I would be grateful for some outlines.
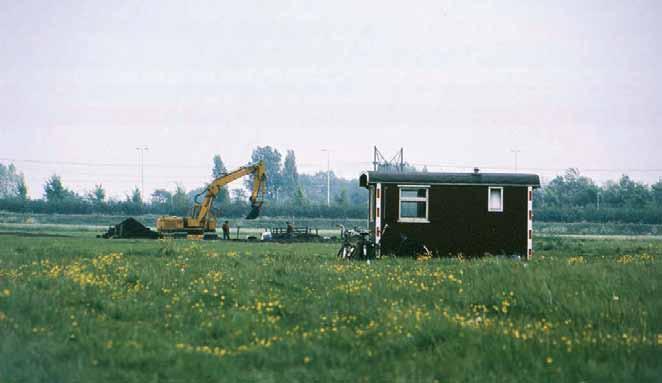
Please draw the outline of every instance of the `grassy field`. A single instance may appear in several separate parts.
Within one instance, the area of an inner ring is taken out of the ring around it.
[[[109,225],[118,224],[129,216],[119,216],[95,214],[31,214],[0,211],[0,231],[32,231],[49,232],[60,231],[77,232],[81,234],[106,231]],[[622,235],[633,236],[637,235],[662,236],[662,225],[621,223],[593,223],[589,222],[569,223],[561,223],[534,221],[534,230],[538,233],[549,235]],[[338,231],[337,225],[342,224],[348,227],[366,227],[366,219],[297,218],[291,217],[263,217],[256,220],[234,219],[229,219],[235,236],[235,227],[240,226],[240,236],[244,238],[249,235],[254,235],[275,227],[286,227],[285,222],[289,221],[300,227],[308,227],[319,230],[326,235],[337,235]],[[143,215],[134,217],[147,226],[154,227],[157,215]]]
[[[129,217],[93,214],[88,215],[38,214],[28,214],[0,211],[0,233],[22,233],[26,232],[82,236],[93,237],[108,230],[109,226],[117,224]],[[337,225],[342,224],[348,227],[362,227],[366,226],[366,220],[354,219],[341,219],[309,218],[297,219],[285,217],[261,217],[256,220],[234,219],[229,219],[231,226],[231,238],[236,239],[245,239],[250,236],[260,237],[263,232],[272,228],[285,228],[288,221],[300,228],[308,227],[313,231],[324,237],[337,237],[341,234]],[[153,214],[134,217],[142,223],[150,227],[154,228],[158,217]],[[220,235],[220,222],[218,231]]]
[[[476,260],[448,259],[382,259],[371,264],[335,260],[336,244],[284,244],[127,240],[105,241],[87,237],[43,237],[27,231],[28,236],[0,235],[0,382],[80,382],[355,381],[489,381],[660,382],[662,374],[662,241],[649,240],[595,240],[547,237],[537,240],[537,255],[530,263],[496,258]]]
[[[80,215],[72,214],[29,214],[0,211],[0,223],[9,224],[36,225],[55,225],[78,226],[105,228],[111,225],[117,224],[130,216],[103,215],[97,214]],[[234,227],[261,229],[276,227],[285,227],[287,221],[291,222],[300,227],[307,227],[321,229],[336,229],[338,224],[343,224],[347,226],[363,226],[367,223],[365,219],[351,219],[311,218],[277,217],[262,216],[254,220],[248,220],[241,218],[227,218]],[[143,215],[133,217],[145,225],[152,227],[156,225],[157,215]],[[219,220],[225,220],[226,218],[219,218]]]

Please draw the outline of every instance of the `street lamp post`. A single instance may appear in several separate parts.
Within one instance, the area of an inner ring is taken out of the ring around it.
[[[322,149],[322,151],[327,153],[327,206],[330,206],[330,153],[331,151],[327,149]]]
[[[141,198],[144,202],[144,152],[149,150],[150,149],[146,146],[139,146],[141,147],[136,147],[137,152],[138,150],[139,158],[140,171],[141,185]]]

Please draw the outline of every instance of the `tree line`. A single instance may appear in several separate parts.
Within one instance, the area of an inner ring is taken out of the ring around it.
[[[534,191],[534,209],[538,220],[554,222],[616,222],[662,224],[662,179],[650,186],[632,179],[627,175],[623,175],[617,180],[611,180],[602,185],[598,185],[590,178],[582,175],[578,169],[572,168],[566,170],[564,174],[557,176],[541,188]]]
[[[534,192],[534,206],[537,220],[556,222],[620,222],[662,224],[662,180],[650,186],[636,181],[625,175],[616,180],[599,185],[575,169],[568,169],[565,173],[556,177]],[[253,152],[250,163],[264,161],[267,168],[267,181],[265,214],[271,216],[321,217],[334,218],[367,218],[367,191],[359,187],[357,179],[345,179],[329,173],[302,174],[298,172],[295,151],[287,150],[284,155],[272,146],[257,147]],[[96,185],[93,190],[80,194],[66,187],[58,175],[51,176],[43,186],[43,197],[39,199],[28,199],[27,187],[22,174],[12,165],[0,165],[0,209],[17,212],[80,214],[92,213],[125,215],[158,214],[187,215],[197,196],[204,192],[205,186],[188,191],[178,184],[173,190],[157,189],[144,202],[138,187],[123,198],[109,198],[102,184]],[[252,180],[248,178],[244,180],[244,188],[229,189],[223,188],[214,202],[214,209],[227,217],[241,217],[249,210],[247,189],[252,188]],[[215,155],[210,165],[211,170],[208,182],[228,172],[220,155]],[[330,179],[330,200],[327,204],[327,175]],[[417,171],[414,167],[407,165],[406,171]]]
[[[128,215],[152,214],[165,215],[188,215],[194,202],[203,198],[206,185],[188,191],[178,183],[172,190],[157,188],[145,201],[138,186],[123,198],[110,198],[102,184],[98,184],[90,191],[79,193],[66,187],[62,178],[54,173],[44,184],[42,199],[29,199],[23,175],[18,173],[14,165],[0,165],[0,210],[36,213],[86,214],[90,213]],[[324,217],[333,218],[365,218],[367,202],[367,191],[359,187],[357,179],[344,179],[331,172],[318,172],[314,174],[299,174],[294,151],[288,150],[284,156],[272,146],[256,147],[252,154],[250,164],[264,160],[267,170],[265,215],[276,216]],[[233,189],[223,187],[214,202],[213,209],[227,217],[241,217],[250,210],[248,190],[252,189],[252,179],[247,176],[242,187]],[[229,172],[219,154],[212,158],[209,182]],[[330,200],[327,204],[327,175],[330,179]]]

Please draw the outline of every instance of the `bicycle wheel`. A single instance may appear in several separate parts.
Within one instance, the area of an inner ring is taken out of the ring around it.
[[[422,254],[427,255],[431,255],[430,251],[427,248],[423,242],[418,241],[410,239],[404,239],[400,244],[398,250],[397,255],[401,257],[415,257]]]
[[[345,259],[356,259],[356,254],[358,250],[358,249],[355,245],[351,245],[348,247],[347,254],[347,258]]]
[[[354,246],[353,246],[349,244],[344,244],[338,252],[337,257],[341,259],[348,259],[352,257],[354,250]]]
[[[353,246],[352,249],[351,258],[354,259],[362,259],[362,247],[360,246]]]

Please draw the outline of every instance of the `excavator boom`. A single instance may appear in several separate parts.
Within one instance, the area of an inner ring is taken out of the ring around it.
[[[263,202],[258,202],[258,198],[261,196],[260,192],[265,190],[266,172],[264,163],[261,161],[256,164],[240,168],[234,171],[221,176],[217,178],[209,185],[204,193],[205,195],[203,202],[200,204],[200,208],[194,216],[199,220],[203,220],[209,214],[214,200],[220,191],[222,187],[238,179],[251,174],[254,176],[252,192],[250,197],[251,207],[254,210],[257,206],[258,212]]]
[[[240,168],[232,172],[220,176],[210,183],[207,187],[204,192],[196,196],[196,202],[192,210],[190,217],[183,217],[165,216],[157,219],[157,230],[162,233],[181,232],[185,232],[189,234],[202,234],[206,232],[215,232],[216,228],[216,220],[211,212],[213,202],[224,186],[238,179],[248,175],[253,175],[253,183],[252,192],[249,200],[251,204],[251,210],[245,219],[254,219],[258,217],[263,203],[262,199],[266,190],[266,168],[263,162],[258,163]],[[201,203],[197,203],[197,197],[204,194],[204,197]]]

